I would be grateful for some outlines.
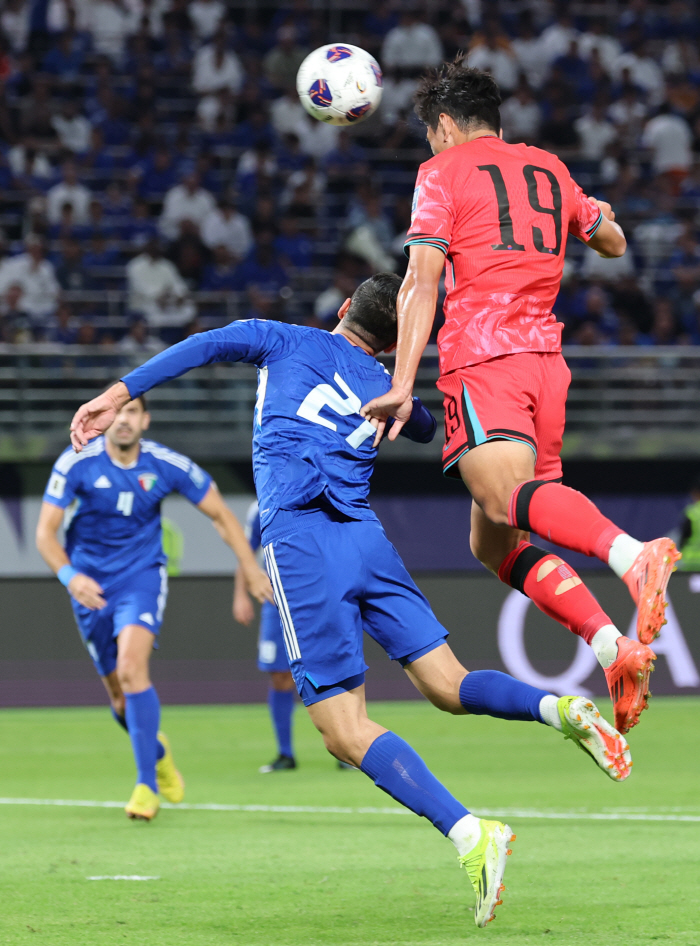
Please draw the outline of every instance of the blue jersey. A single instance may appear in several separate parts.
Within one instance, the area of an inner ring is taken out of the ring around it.
[[[70,447],[63,452],[54,465],[44,496],[45,501],[66,510],[66,550],[74,567],[97,580],[105,589],[117,585],[143,569],[165,563],[161,533],[161,500],[176,490],[196,505],[204,498],[211,484],[211,477],[188,458],[150,440],[141,440],[139,458],[133,466],[125,469],[110,458],[105,448],[105,437],[97,437],[78,455]]]
[[[122,379],[133,398],[198,366],[221,361],[241,361],[257,365],[259,381],[253,432],[253,465],[263,531],[279,510],[295,510],[322,495],[338,510],[354,520],[376,519],[368,504],[369,482],[378,451],[373,444],[375,429],[359,413],[362,405],[391,389],[391,376],[375,358],[342,336],[317,329],[261,320],[237,321],[226,327],[195,335],[161,353]],[[428,442],[435,436],[436,420],[416,398],[412,416],[401,432],[415,441]]]
[[[250,505],[246,517],[246,521],[245,532],[252,549],[254,553],[258,552],[262,544],[262,535],[259,506],[257,500]]]

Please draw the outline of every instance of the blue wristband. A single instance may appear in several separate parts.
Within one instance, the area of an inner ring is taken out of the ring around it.
[[[57,577],[62,584],[67,588],[70,582],[75,575],[79,574],[78,570],[68,563],[67,565],[62,566],[57,573]]]

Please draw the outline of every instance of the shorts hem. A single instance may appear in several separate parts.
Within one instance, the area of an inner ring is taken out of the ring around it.
[[[443,466],[443,476],[450,478],[454,478],[461,479],[460,473],[452,471],[461,458],[468,452],[484,443],[505,440],[522,443],[531,448],[537,460],[537,449],[526,435],[518,436],[510,436],[499,433],[487,436],[484,440],[472,447],[466,445],[461,449],[456,457],[450,458],[448,463]]]
[[[447,635],[444,635],[424,647],[410,653],[404,656],[395,658],[394,659],[404,667],[408,664],[433,651],[446,642]]]
[[[300,688],[298,685],[298,692],[305,706],[309,706],[357,688],[365,683],[365,671],[330,685],[316,686],[306,674]]]

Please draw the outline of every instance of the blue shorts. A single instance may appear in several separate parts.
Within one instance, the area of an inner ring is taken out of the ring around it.
[[[264,602],[262,606],[258,645],[258,669],[264,672],[278,672],[289,671],[289,665],[285,651],[282,627],[277,607],[269,602]]]
[[[360,521],[320,509],[295,517],[289,513],[275,517],[263,536],[265,557],[283,627],[285,647],[296,686],[306,706],[361,685],[367,668],[363,652],[363,629],[382,646],[390,658],[404,664],[441,645],[449,634],[432,612],[429,603],[413,581],[378,520]]]
[[[124,585],[105,591],[106,605],[102,610],[92,611],[71,598],[74,613],[80,634],[98,673],[106,677],[116,669],[117,657],[117,636],[126,625],[140,625],[157,636],[161,627],[168,591],[168,580],[165,566],[153,566],[137,574]]]

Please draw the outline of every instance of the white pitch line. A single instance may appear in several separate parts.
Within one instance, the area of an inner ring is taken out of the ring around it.
[[[479,816],[553,820],[692,822],[700,822],[700,814],[668,813],[656,813],[652,811],[609,810],[601,812],[571,811],[559,811],[521,808],[484,809],[478,808],[474,813]],[[176,805],[163,802],[161,808],[176,810],[277,813],[288,814],[413,815],[408,809],[393,807],[338,807],[268,805],[194,804],[183,803]],[[73,807],[80,808],[123,808],[125,803],[116,801],[15,798],[0,798],[0,805]]]
[[[94,881],[110,880],[119,881],[151,881],[160,879],[160,875],[155,876],[135,875],[100,875],[96,876],[87,876],[85,880]]]

